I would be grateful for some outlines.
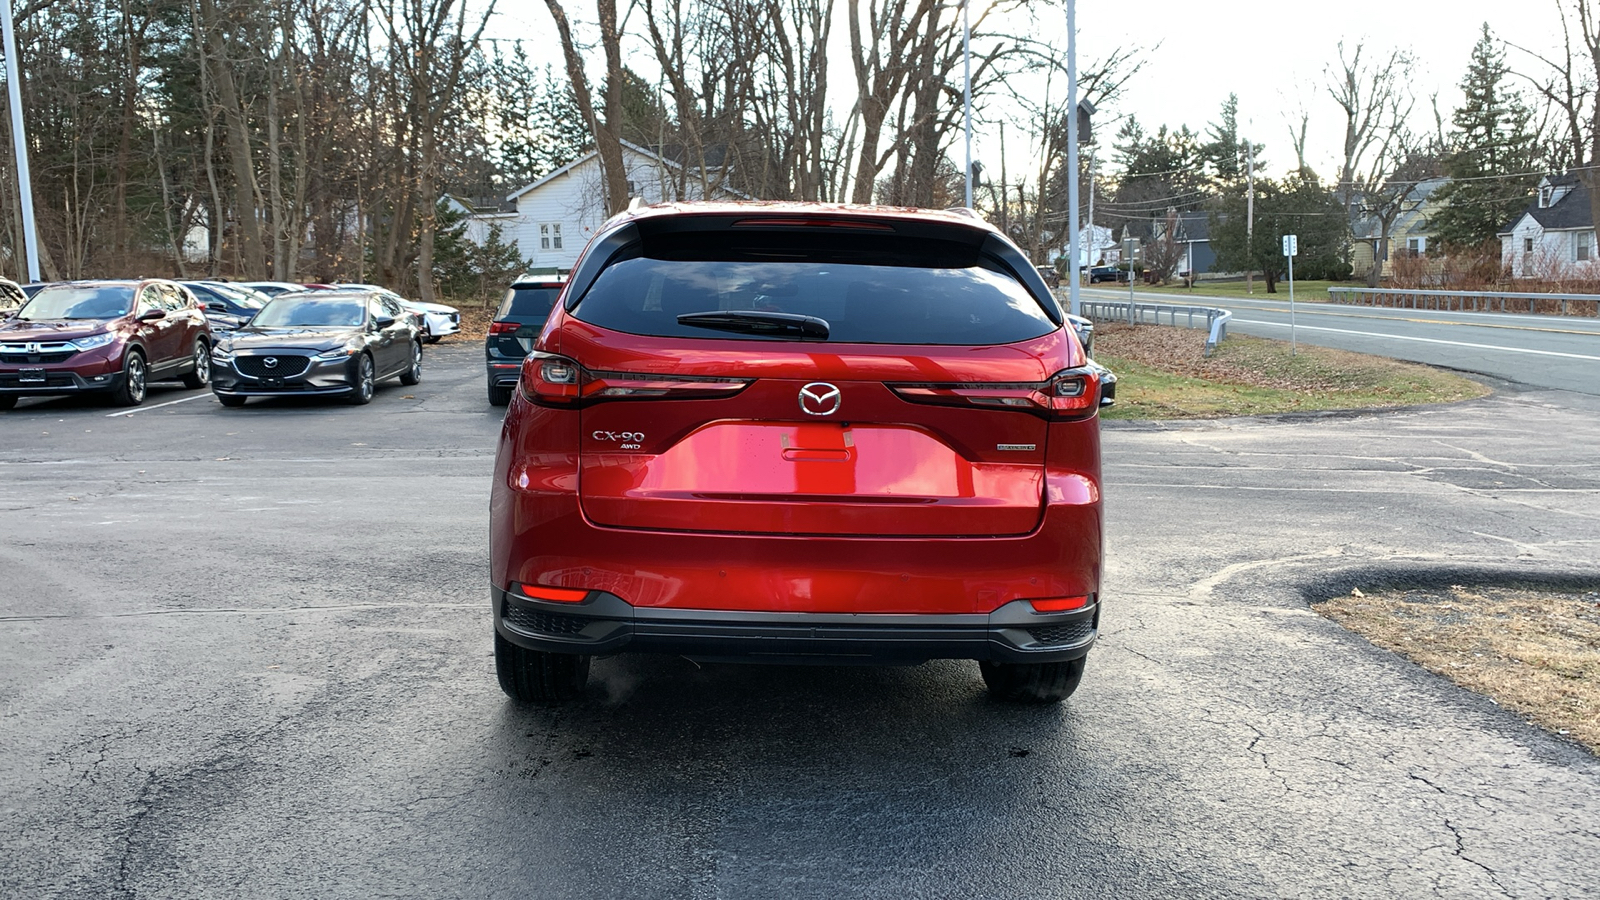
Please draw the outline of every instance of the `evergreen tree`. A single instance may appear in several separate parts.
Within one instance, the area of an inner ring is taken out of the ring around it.
[[[1448,246],[1472,246],[1494,238],[1500,229],[1525,206],[1536,185],[1537,139],[1532,127],[1533,112],[1508,80],[1511,72],[1488,24],[1484,24],[1461,87],[1466,101],[1454,111],[1450,153],[1445,156],[1444,171],[1452,180],[1435,195],[1446,207],[1432,220],[1438,240]]]
[[[1238,100],[1236,94],[1231,93],[1221,108],[1220,121],[1208,126],[1207,135],[1212,139],[1201,148],[1202,155],[1216,181],[1225,184],[1231,184],[1244,176],[1243,148],[1239,140],[1237,121]]]
[[[1281,251],[1282,235],[1297,234],[1299,252],[1295,259],[1296,277],[1339,280],[1349,277],[1350,267],[1344,259],[1349,243],[1349,229],[1343,206],[1333,191],[1322,185],[1315,174],[1305,169],[1281,182],[1259,177],[1255,181],[1255,221],[1252,241],[1247,229],[1246,200],[1242,185],[1229,190],[1213,207],[1209,233],[1219,269],[1234,271],[1254,270],[1263,273],[1269,294],[1276,291],[1276,282],[1286,273],[1287,261]]]
[[[1135,119],[1130,117],[1120,130],[1113,146],[1115,160],[1122,170],[1115,192],[1103,208],[1105,220],[1124,233],[1147,241],[1153,239],[1155,224],[1165,217],[1168,207],[1180,212],[1202,208],[1206,200],[1207,190],[1198,136],[1185,127],[1172,132],[1162,125],[1155,134],[1147,134]]]

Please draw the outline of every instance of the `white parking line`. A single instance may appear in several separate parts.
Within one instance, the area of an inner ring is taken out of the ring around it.
[[[1600,361],[1600,356],[1596,356],[1562,352],[1523,348],[1411,336],[1405,336],[1374,332],[1303,325],[1298,325],[1299,330],[1321,331],[1405,341],[1421,342],[1488,350],[1596,361]],[[1232,323],[1263,325],[1287,329],[1291,326],[1286,323],[1239,319],[1235,318]]]
[[[114,417],[130,415],[135,413],[153,410],[168,406],[193,400],[209,398],[213,396],[210,392],[200,394],[147,407],[139,407],[109,414],[105,417]]]

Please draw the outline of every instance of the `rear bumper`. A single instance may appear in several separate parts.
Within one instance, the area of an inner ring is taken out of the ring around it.
[[[1058,662],[1084,657],[1097,637],[1099,603],[1067,613],[1037,614],[1026,601],[1011,602],[988,614],[930,615],[892,614],[856,615],[636,607],[605,591],[593,591],[580,603],[558,603],[531,598],[491,586],[496,630],[509,641],[532,650],[584,655],[608,655],[623,652],[663,653],[694,658],[752,662],[904,664],[939,658],[968,659],[1002,662]]]

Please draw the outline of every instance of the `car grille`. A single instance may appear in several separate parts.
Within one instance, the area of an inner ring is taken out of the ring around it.
[[[234,362],[235,368],[240,374],[255,378],[283,378],[297,376],[304,373],[309,367],[309,357],[298,355],[274,355],[268,354],[256,356],[236,356]],[[268,360],[277,361],[272,366],[267,364]]]
[[[48,364],[65,362],[78,352],[74,349],[56,352],[30,354],[4,349],[0,351],[0,363],[17,364]]]
[[[504,613],[505,620],[522,629],[546,634],[565,635],[577,634],[590,624],[592,620],[585,618],[549,613],[539,610],[507,603]]]
[[[1094,629],[1093,622],[1087,621],[1071,622],[1053,626],[1027,629],[1035,641],[1044,644],[1071,644],[1080,643],[1092,636]]]

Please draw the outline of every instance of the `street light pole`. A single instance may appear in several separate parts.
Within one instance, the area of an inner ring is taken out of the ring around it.
[[[963,71],[962,100],[962,118],[966,123],[966,208],[973,209],[973,20],[968,10],[974,0],[962,0],[962,67]]]
[[[28,280],[36,282],[41,279],[30,171],[20,91],[20,69],[16,51],[11,0],[0,0],[0,15],[3,19],[3,42],[16,161],[18,190],[22,210],[23,232]]]
[[[1081,236],[1079,224],[1079,170],[1078,161],[1079,119],[1076,51],[1075,0],[1067,0],[1068,58],[1068,131],[1066,168],[1068,172],[1068,208],[1070,281],[1069,286],[1069,312],[1074,315],[1080,315],[1081,304],[1080,291],[1080,254]]]

